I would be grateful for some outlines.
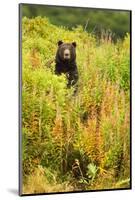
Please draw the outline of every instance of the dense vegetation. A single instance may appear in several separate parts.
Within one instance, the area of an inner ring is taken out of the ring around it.
[[[130,91],[130,37],[127,33],[123,41],[119,41],[115,44],[111,41],[111,37],[103,37],[97,42],[94,36],[84,31],[81,26],[71,30],[56,26],[51,24],[48,19],[39,17],[31,19],[24,17],[22,24],[22,120],[23,130],[22,128],[23,156],[23,193],[36,193],[81,190],[90,190],[116,188],[130,187]],[[57,41],[61,40],[68,42],[77,41],[77,59],[79,74],[78,92],[76,96],[73,95],[73,88],[67,90],[66,85],[67,81],[65,75],[57,76],[54,73],[55,64],[54,59],[57,47]],[[75,159],[78,159],[83,176],[79,179],[73,178],[72,166]]]
[[[87,31],[95,34],[99,37],[104,28],[105,31],[111,30],[114,39],[119,38],[117,37],[123,38],[125,35],[125,33],[130,32],[130,12],[128,11],[108,10],[84,8],[61,7],[49,6],[45,5],[24,4],[22,8],[22,15],[30,18],[38,16],[42,16],[43,17],[45,16],[49,18],[51,23],[58,26],[64,26],[69,28],[70,30],[72,27],[76,27],[78,24],[83,26]]]

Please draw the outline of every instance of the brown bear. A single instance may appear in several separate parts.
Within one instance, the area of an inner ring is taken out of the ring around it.
[[[75,89],[77,92],[77,84],[76,84],[78,80],[78,71],[76,61],[76,42],[69,43],[65,43],[61,41],[58,42],[58,47],[55,60],[56,65],[55,66],[55,74],[60,75],[63,73],[65,73],[68,80],[67,87],[70,88],[70,87],[75,85]]]

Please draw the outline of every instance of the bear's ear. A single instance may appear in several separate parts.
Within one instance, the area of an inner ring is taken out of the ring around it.
[[[63,41],[58,41],[58,45],[59,47],[62,43],[63,45]]]
[[[77,46],[76,42],[72,42],[72,44],[75,48]]]

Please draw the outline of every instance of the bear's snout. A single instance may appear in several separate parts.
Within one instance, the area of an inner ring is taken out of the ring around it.
[[[65,60],[69,60],[70,58],[70,53],[69,49],[65,49],[64,52],[64,58]]]

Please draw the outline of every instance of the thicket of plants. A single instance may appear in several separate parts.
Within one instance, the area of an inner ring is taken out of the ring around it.
[[[63,27],[58,27],[51,24],[47,18],[38,17],[31,19],[24,17],[22,21],[22,127],[23,187],[23,193],[36,193],[81,190],[90,190],[116,188],[129,187],[130,181],[130,87],[130,37],[127,33],[123,41],[119,41],[115,44],[111,41],[111,37],[103,37],[100,41],[96,41],[95,37],[86,32],[79,25],[76,29],[70,30]],[[67,81],[65,75],[59,76],[54,74],[55,63],[53,62],[57,48],[57,43],[60,39],[66,42],[71,42],[76,41],[77,45],[77,61],[79,73],[78,91],[77,95],[73,96],[73,88],[69,89],[66,88]],[[72,169],[72,165],[75,159],[79,160],[83,177],[77,181],[73,176]]]
[[[102,29],[110,29],[114,35],[113,38],[115,39],[119,37],[119,38],[123,38],[125,34],[125,33],[130,31],[130,11],[110,10],[86,8],[65,7],[49,6],[45,5],[23,4],[22,9],[22,15],[27,17],[30,18],[38,16],[47,17],[48,17],[51,23],[57,26],[59,26],[63,25],[71,29],[79,24],[86,28],[87,32],[91,32],[99,36]]]

